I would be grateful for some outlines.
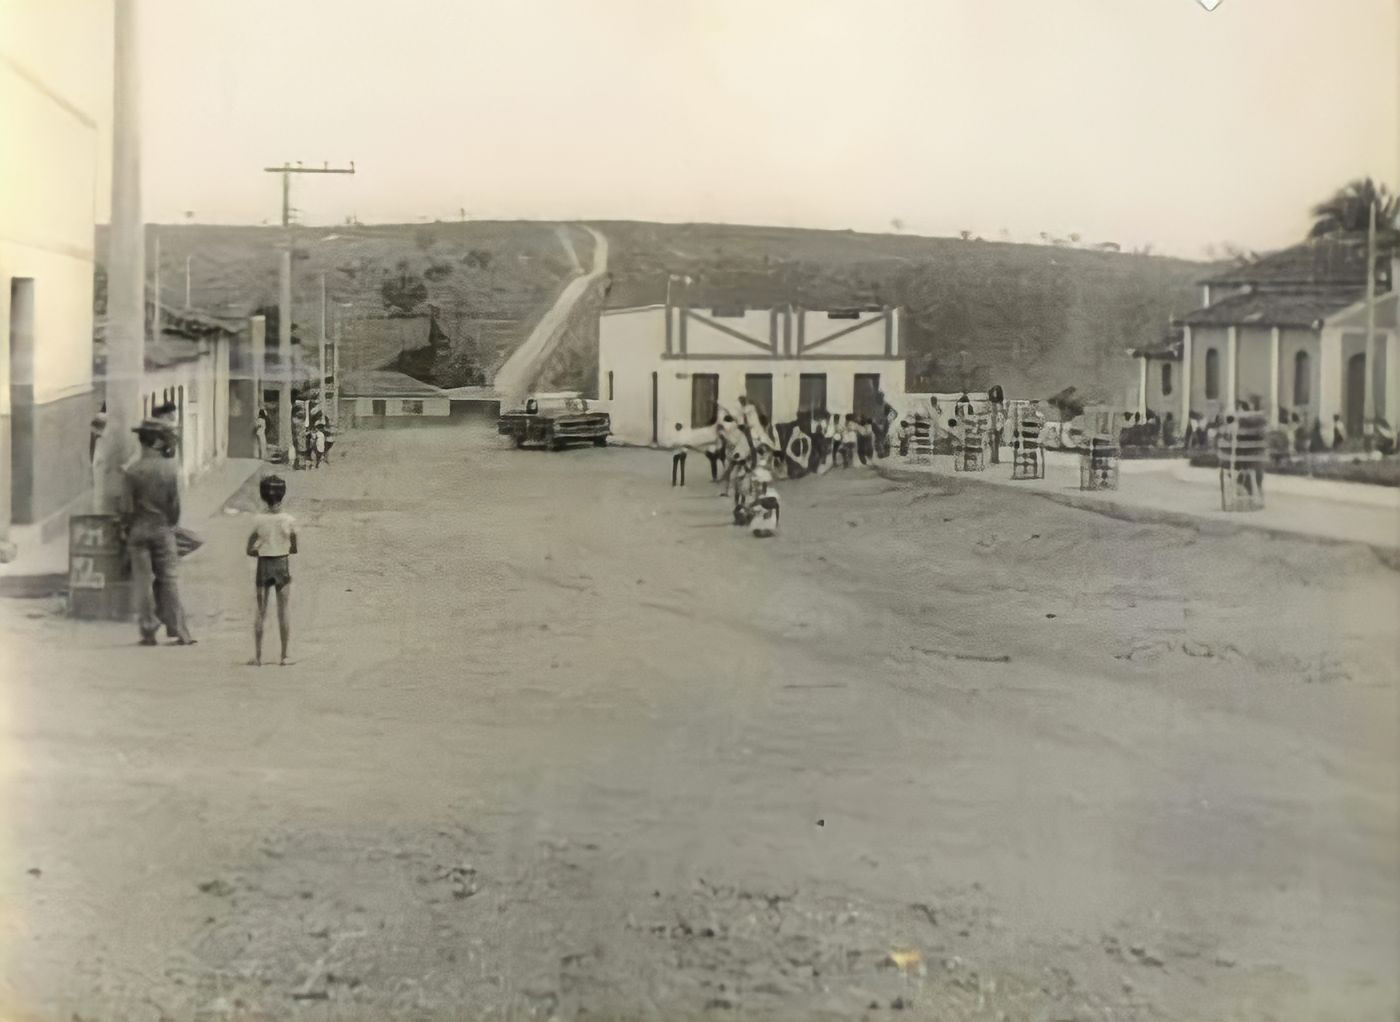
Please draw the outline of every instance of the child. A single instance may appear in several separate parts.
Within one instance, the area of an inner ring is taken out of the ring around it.
[[[685,439],[683,435],[684,431],[683,423],[677,422],[674,427],[677,441],[682,444],[673,450],[671,473],[671,487],[680,486],[685,487],[685,465],[688,451],[684,443]]]
[[[847,469],[851,468],[858,444],[860,436],[855,414],[846,414],[845,427],[842,434],[841,453],[842,467]]]
[[[897,438],[899,455],[902,457],[908,457],[910,449],[911,437],[911,432],[909,424],[907,420],[900,420],[898,425]]]
[[[266,510],[259,515],[247,543],[246,554],[257,559],[255,581],[257,608],[254,627],[255,641],[255,658],[250,663],[254,666],[261,666],[264,621],[270,588],[276,588],[278,620],[281,643],[281,665],[288,665],[290,583],[289,556],[298,552],[294,518],[280,509],[286,490],[286,482],[274,474],[261,479],[259,490]]]
[[[324,426],[319,423],[313,428],[312,438],[312,442],[314,454],[314,467],[319,468],[325,459],[326,445],[326,438]]]
[[[772,473],[760,468],[754,472],[754,492],[751,499],[750,520],[751,534],[756,537],[765,538],[775,535],[778,528],[780,513],[780,504],[777,491],[771,487]]]

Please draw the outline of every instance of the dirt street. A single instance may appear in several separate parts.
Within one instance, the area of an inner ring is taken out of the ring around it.
[[[480,430],[452,429],[351,434],[326,470],[287,474],[304,550],[295,560],[295,666],[250,669],[252,589],[245,514],[192,524],[209,541],[185,567],[195,648],[138,649],[134,627],[70,622],[31,601],[1,603],[4,855],[0,863],[0,1015],[17,1020],[821,1018],[1347,1020],[1395,1019],[1400,948],[1400,705],[1393,670],[1400,630],[1398,576],[1362,551],[1122,522],[999,489],[892,484],[865,470],[780,485],[783,534],[765,542],[729,525],[702,458],[690,458],[691,487],[669,488],[669,454],[635,450],[515,451]]]

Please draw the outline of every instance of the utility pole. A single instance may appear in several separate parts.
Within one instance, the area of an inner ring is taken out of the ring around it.
[[[192,309],[191,300],[191,264],[192,256],[187,255],[185,262],[185,301],[184,306],[186,310]]]
[[[160,270],[161,256],[160,237],[158,230],[154,230],[154,251],[153,256],[154,262],[152,287],[153,295],[152,305],[151,334],[152,341],[158,344],[160,340],[162,331],[161,312],[161,275]]]
[[[350,303],[341,302],[336,316],[335,333],[335,341],[332,354],[333,402],[331,408],[331,421],[333,426],[338,427],[338,409],[341,396],[341,349],[344,342],[346,311],[351,308]]]
[[[106,393],[107,423],[100,444],[94,482],[95,511],[111,514],[117,510],[123,486],[123,468],[134,448],[132,429],[139,411],[144,362],[145,306],[144,233],[141,208],[139,66],[137,0],[114,0],[114,83],[111,215],[108,261],[108,307]]]
[[[319,373],[317,391],[323,419],[328,419],[326,375],[327,310],[326,278],[323,272],[320,277],[320,316],[318,350],[318,361]]]
[[[278,351],[279,377],[277,382],[278,404],[277,443],[290,451],[291,431],[290,384],[291,374],[291,332],[292,324],[291,275],[293,242],[291,226],[290,184],[291,174],[355,174],[355,168],[352,160],[347,168],[331,168],[327,162],[319,169],[285,163],[280,167],[265,167],[264,172],[282,174],[282,226],[286,230],[285,247],[281,255],[280,276]]]
[[[1366,274],[1366,308],[1367,312],[1364,362],[1363,405],[1363,433],[1367,451],[1371,448],[1375,417],[1374,375],[1376,362],[1375,321],[1376,202],[1374,198],[1369,207]]]

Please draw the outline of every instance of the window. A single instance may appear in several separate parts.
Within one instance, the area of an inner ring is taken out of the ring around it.
[[[772,421],[773,416],[772,407],[772,374],[763,374],[751,373],[745,375],[745,396],[750,403],[757,407],[760,414]]]
[[[861,315],[860,310],[832,310],[827,312],[827,318],[837,320],[858,320]]]
[[[423,412],[423,401],[415,399],[413,400],[402,400],[400,403],[400,409],[403,414],[410,414],[421,415]]]
[[[371,406],[372,415],[379,416],[384,416],[386,413],[386,401],[382,399],[372,399]]]
[[[693,374],[691,378],[692,388],[692,404],[691,427],[698,428],[715,424],[718,416],[718,382],[719,378],[717,374]]]
[[[799,379],[799,413],[822,411],[826,410],[827,388],[826,374],[818,373],[802,373]]]
[[[1310,359],[1307,352],[1300,350],[1294,356],[1293,402],[1295,408],[1307,406],[1310,402]]]
[[[1219,353],[1215,348],[1207,349],[1205,361],[1205,399],[1210,400],[1215,400],[1219,398],[1220,385],[1219,376]]]
[[[1173,390],[1172,369],[1172,364],[1166,361],[1161,367],[1161,392],[1163,396],[1170,396]]]
[[[614,372],[609,370],[607,374],[607,396],[609,401],[614,400]]]
[[[712,318],[743,318],[745,315],[745,309],[741,306],[712,308],[711,313]]]

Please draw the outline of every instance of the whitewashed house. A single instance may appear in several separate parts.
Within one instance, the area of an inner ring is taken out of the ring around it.
[[[360,428],[377,428],[431,424],[445,424],[451,421],[452,403],[451,395],[437,387],[392,369],[369,369],[343,372],[340,386],[339,409],[339,425]]]
[[[1139,411],[1172,412],[1179,422],[1193,412],[1207,419],[1227,414],[1243,401],[1267,411],[1274,420],[1281,413],[1326,426],[1340,414],[1351,436],[1362,434],[1367,386],[1371,388],[1374,413],[1394,425],[1400,417],[1400,346],[1395,323],[1396,283],[1400,278],[1400,248],[1393,237],[1382,241],[1372,271],[1376,279],[1375,341],[1369,361],[1366,350],[1366,237],[1345,236],[1314,239],[1257,261],[1236,266],[1203,282],[1203,306],[1179,318],[1158,342],[1133,351],[1139,360]]]
[[[660,304],[606,309],[600,319],[598,397],[610,409],[614,437],[628,444],[664,444],[677,423],[688,429],[713,424],[721,408],[735,410],[739,395],[747,396],[775,424],[791,422],[807,411],[878,416],[882,395],[897,408],[902,406],[905,384],[901,310],[887,306],[814,310],[777,302],[745,303],[743,293],[708,296],[714,301],[700,306],[705,296],[690,295]]]
[[[95,222],[105,218],[109,198],[113,72],[113,9],[110,0],[90,0],[79,17],[68,3],[0,3],[0,202],[0,539],[10,537],[10,525],[33,526],[39,543],[64,530],[67,513],[84,498],[91,485],[89,424],[96,409],[93,392],[93,314]]]

